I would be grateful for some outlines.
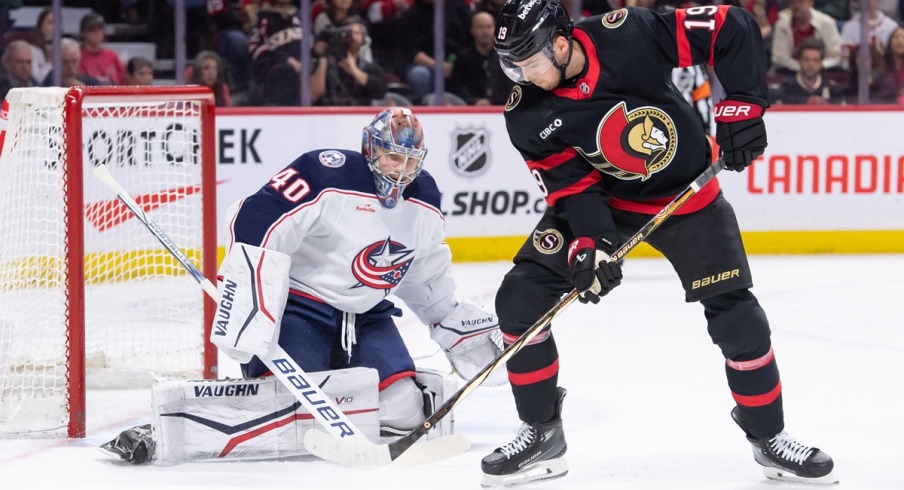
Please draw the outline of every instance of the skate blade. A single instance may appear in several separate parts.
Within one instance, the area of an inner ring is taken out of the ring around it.
[[[492,475],[484,474],[481,483],[482,488],[503,488],[555,479],[563,477],[568,473],[568,467],[567,463],[563,457],[553,459],[539,462],[529,466],[522,470],[516,473],[507,475]]]
[[[100,452],[109,457],[118,461],[124,461],[121,454],[113,449],[113,440],[102,445],[97,448]]]
[[[770,467],[763,467],[763,472],[766,477],[771,480],[827,486],[831,485],[835,485],[839,483],[839,479],[835,475],[833,471],[822,477],[815,478],[801,477],[787,471]]]

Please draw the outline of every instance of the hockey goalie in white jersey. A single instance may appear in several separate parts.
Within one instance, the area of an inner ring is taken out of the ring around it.
[[[154,424],[129,429],[101,449],[132,464],[153,461],[160,465],[203,460],[267,459],[305,454],[302,440],[315,423],[302,405],[271,376],[255,352],[265,352],[274,340],[306,371],[368,437],[401,435],[416,427],[458,388],[455,378],[437,371],[417,370],[392,318],[402,314],[386,297],[392,294],[402,300],[428,328],[458,374],[468,380],[501,352],[497,343],[498,325],[495,315],[456,299],[437,183],[423,168],[427,151],[420,122],[409,109],[393,108],[381,112],[363,131],[362,152],[332,149],[311,151],[300,156],[254,194],[234,204],[226,215],[231,242],[219,274],[221,304],[210,339],[225,353],[242,363],[243,380],[157,382],[153,389]],[[259,285],[259,301],[240,300],[233,292],[251,281]],[[452,433],[451,416],[432,431],[442,435]],[[498,372],[484,384],[503,384],[505,374]],[[262,306],[275,304],[286,305],[282,311]],[[238,327],[229,322],[254,317]]]

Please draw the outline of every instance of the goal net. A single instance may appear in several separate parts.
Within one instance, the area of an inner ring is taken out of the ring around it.
[[[133,387],[150,385],[154,378],[215,378],[216,352],[206,340],[214,305],[205,299],[201,289],[110,190],[90,176],[94,167],[103,163],[146,212],[208,277],[214,277],[216,265],[213,99],[209,90],[195,87],[83,87],[75,88],[14,89],[7,95],[9,120],[0,158],[0,411],[0,437],[29,435],[85,437],[85,387]]]

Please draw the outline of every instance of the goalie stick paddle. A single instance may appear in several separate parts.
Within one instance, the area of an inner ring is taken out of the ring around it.
[[[360,440],[358,444],[365,446],[370,443],[356,426],[308,376],[294,360],[276,342],[269,356],[261,359],[270,370],[309,411],[320,424],[333,437]],[[185,255],[178,247],[141,208],[109,172],[104,164],[94,169],[94,176],[114,191],[123,204],[133,213],[174,257],[194,278],[202,288],[215,302],[219,302],[219,291]]]
[[[497,368],[502,365],[548,326],[555,317],[578,298],[579,294],[578,290],[573,290],[563,297],[520,337],[454,394],[418,427],[399,439],[384,445],[371,445],[367,447],[357,445],[352,442],[326,437],[323,433],[316,431],[307,432],[304,443],[307,450],[320,458],[342,464],[371,466],[386,464],[398,459],[404,459],[406,451],[424,435],[475,389]],[[610,256],[610,261],[614,262],[620,260],[632,250],[691,197],[713,179],[724,167],[724,161],[720,158],[699,176],[679,195],[667,205]]]

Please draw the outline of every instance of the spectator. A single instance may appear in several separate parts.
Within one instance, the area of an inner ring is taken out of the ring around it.
[[[195,84],[208,87],[214,92],[216,107],[230,107],[231,103],[229,87],[224,80],[221,58],[214,51],[206,50],[197,54],[193,65],[187,78],[191,84]]]
[[[877,9],[878,0],[869,0],[869,17],[868,21],[869,31],[868,36],[870,45],[877,45],[884,53],[885,45],[892,33],[899,26],[896,22]],[[842,66],[848,68],[852,66],[850,59],[852,54],[860,44],[861,37],[860,28],[860,16],[859,12],[853,15],[850,21],[846,22],[843,27],[841,33],[842,48],[841,52]]]
[[[325,29],[342,25],[343,21],[353,15],[352,9],[354,0],[326,0],[323,10],[318,14],[314,20],[312,28],[315,38],[319,37]]]
[[[81,60],[78,70],[80,74],[85,74],[98,80],[105,85],[119,85],[124,83],[126,74],[125,66],[116,53],[111,50],[102,47],[105,37],[104,29],[105,22],[102,16],[92,12],[81,18],[80,25],[80,32],[82,39]]]
[[[28,42],[21,40],[15,40],[8,43],[3,51],[0,61],[6,73],[0,80],[0,99],[5,98],[10,89],[21,87],[33,87],[38,85],[31,75],[32,69],[32,53]]]
[[[812,37],[803,41],[799,47],[799,60],[800,68],[794,77],[786,79],[781,85],[775,102],[787,104],[809,104],[822,105],[830,103],[843,103],[841,88],[828,78],[822,76],[824,54],[825,50],[823,42],[819,39]]]
[[[132,57],[127,64],[127,73],[125,85],[136,85],[147,86],[152,85],[154,76],[153,63],[148,59],[141,57]]]
[[[890,78],[886,76],[885,57],[884,50],[876,44],[870,44],[868,47],[869,51],[867,72],[869,88],[868,93],[869,98],[868,103],[879,104],[887,104],[896,103],[898,99],[898,94],[894,83]],[[858,81],[859,77],[860,61],[858,53],[862,46],[854,49],[851,56],[854,61],[853,79]],[[858,83],[853,83],[848,89],[848,96],[853,99],[857,97]]]
[[[904,71],[904,27],[897,27],[892,33],[887,43],[885,63],[885,78],[889,80],[894,87],[900,103],[904,104]]]
[[[79,73],[82,51],[78,42],[69,38],[63,38],[61,41],[61,86],[65,87],[82,86],[97,86],[102,84],[98,79],[85,74]],[[41,85],[46,87],[53,86],[53,76],[54,72],[51,70]]]
[[[257,13],[257,22],[251,31],[249,42],[252,64],[253,90],[254,102],[266,105],[298,105],[300,101],[299,78],[302,68],[299,58],[301,42],[301,21],[298,14],[298,9],[291,4],[291,0],[271,0],[271,3],[263,3]]]
[[[472,17],[470,32],[474,42],[462,51],[456,59],[449,82],[449,91],[463,98],[468,104],[477,105],[503,105],[510,92],[512,84],[502,71],[499,62],[498,56],[493,48],[494,38],[495,19],[489,12],[476,12]]]
[[[207,7],[212,27],[209,40],[210,44],[224,60],[221,76],[224,80],[228,78],[222,75],[230,68],[234,82],[233,87],[237,93],[244,91],[249,83],[250,61],[248,46],[248,39],[245,33],[240,11],[240,5],[245,3],[238,0],[207,0]]]
[[[405,27],[408,41],[402,45],[406,53],[406,60],[411,64],[406,71],[406,81],[411,86],[413,100],[418,102],[428,93],[432,92],[434,87],[434,72],[437,60],[434,60],[434,31],[433,27],[434,7],[434,0],[415,0],[414,5],[404,13],[402,23]],[[458,54],[471,43],[469,30],[470,22],[470,11],[462,0],[444,0],[445,60],[439,60],[444,78],[448,78],[451,74],[453,64]]]
[[[761,34],[764,39],[767,43],[771,43],[773,29],[773,25],[778,21],[778,16],[780,9],[779,0],[753,0],[747,1],[735,0],[727,3],[740,6],[751,12],[760,28]]]
[[[793,75],[800,69],[798,49],[802,42],[807,38],[814,37],[822,41],[824,46],[824,53],[823,68],[830,68],[838,66],[840,62],[841,46],[841,40],[837,29],[835,20],[829,16],[813,8],[813,0],[789,0],[789,8],[782,10],[779,14],[779,18],[774,27],[774,34],[772,46],[772,63],[781,73]]]
[[[897,22],[901,19],[900,14],[900,0],[878,0],[876,6],[877,10],[881,12],[896,22]],[[859,0],[851,0],[849,3],[849,9],[852,16],[860,11],[860,4]]]
[[[43,80],[52,68],[52,45],[53,17],[51,8],[45,8],[39,13],[31,42],[32,60],[32,78],[37,81]]]
[[[495,20],[498,16],[501,11],[502,7],[506,2],[506,0],[484,0],[479,2],[476,9],[480,12],[485,12],[489,13],[492,17],[495,24]],[[582,3],[590,3],[586,0]]]
[[[374,60],[382,67],[393,73],[402,74],[408,64],[399,48],[406,41],[405,37],[407,33],[402,23],[402,16],[413,4],[413,0],[363,0],[362,10],[370,26],[370,35]]]
[[[312,99],[323,105],[371,105],[372,100],[384,97],[387,90],[387,83],[382,69],[374,63],[364,60],[360,55],[362,47],[366,45],[367,31],[362,18],[350,17],[341,23],[348,29],[349,37],[347,41],[340,41],[344,36],[332,40],[332,44],[319,56],[311,85]]]
[[[815,9],[830,16],[837,21],[843,21],[849,18],[848,8],[848,0],[814,0],[814,7]]]

